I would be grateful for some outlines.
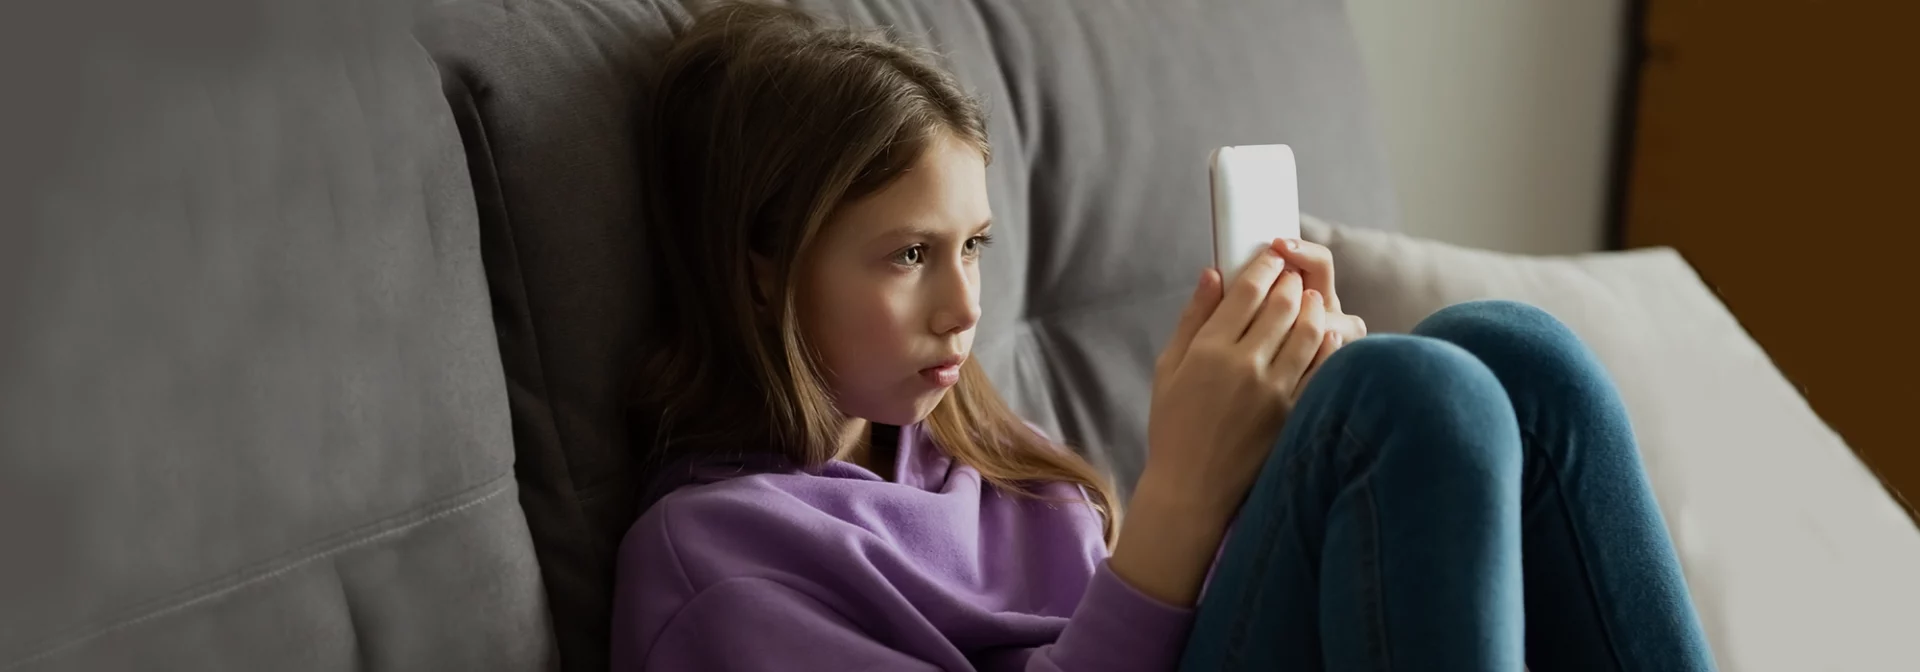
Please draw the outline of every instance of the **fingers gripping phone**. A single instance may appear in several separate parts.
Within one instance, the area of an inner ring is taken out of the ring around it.
[[[1297,175],[1294,154],[1289,146],[1282,144],[1219,147],[1212,154],[1210,160],[1214,254],[1214,266],[1228,279],[1276,238],[1298,238],[1300,234]]]

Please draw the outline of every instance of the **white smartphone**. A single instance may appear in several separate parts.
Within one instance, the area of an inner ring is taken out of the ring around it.
[[[1301,234],[1295,157],[1290,147],[1282,144],[1219,147],[1212,154],[1210,160],[1214,254],[1214,266],[1228,279],[1276,238],[1298,238]]]

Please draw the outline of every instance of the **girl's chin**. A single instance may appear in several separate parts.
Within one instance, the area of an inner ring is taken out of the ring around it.
[[[896,406],[892,408],[878,409],[871,413],[857,414],[870,422],[900,426],[912,425],[925,420],[945,397],[947,390],[941,389],[933,392],[922,391],[913,395],[910,403]]]

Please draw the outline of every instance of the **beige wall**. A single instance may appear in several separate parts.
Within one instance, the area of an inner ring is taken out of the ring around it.
[[[1618,0],[1347,0],[1377,105],[1405,230],[1415,235],[1499,250],[1554,253],[1593,250],[1601,245],[1625,2]]]

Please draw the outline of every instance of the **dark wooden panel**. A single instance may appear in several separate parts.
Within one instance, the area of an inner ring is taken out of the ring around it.
[[[1670,245],[1679,249],[1716,290],[1814,407],[1894,489],[1920,499],[1920,294],[1920,77],[1920,4],[1904,0],[1750,1],[1650,0],[1644,14],[1645,48],[1640,77],[1624,220],[1627,246]]]

